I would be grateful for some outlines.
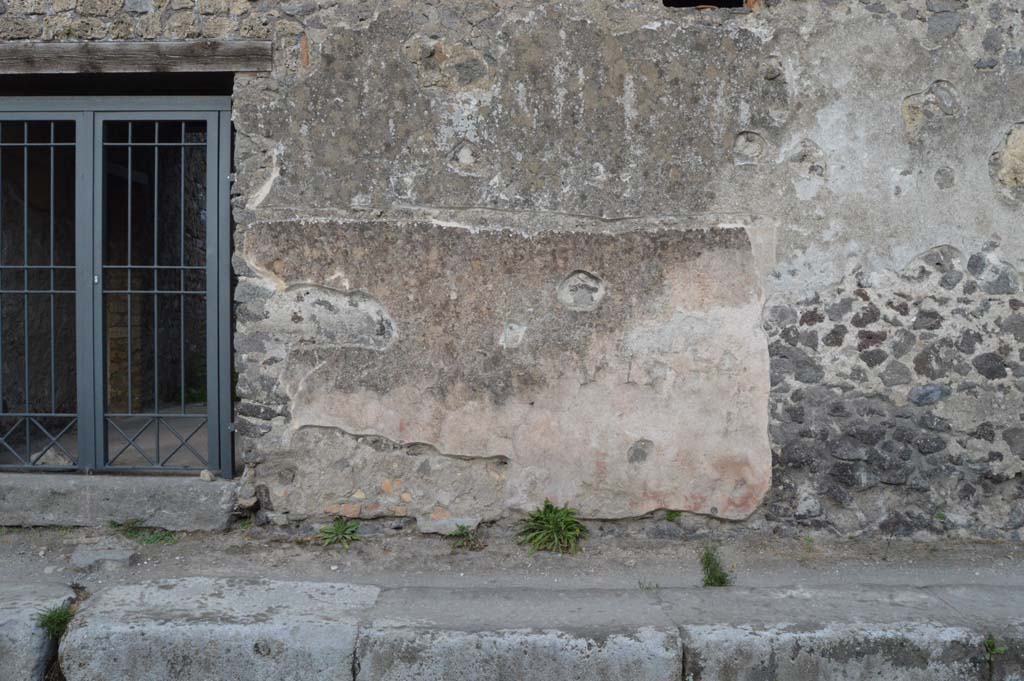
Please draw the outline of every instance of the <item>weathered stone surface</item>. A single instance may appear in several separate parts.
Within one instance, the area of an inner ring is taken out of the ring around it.
[[[999,148],[994,152],[990,160],[990,169],[993,181],[997,189],[1004,198],[1018,204],[1024,197],[1024,123],[1017,123],[1011,128],[1002,141]]]
[[[47,666],[55,654],[57,644],[37,625],[37,618],[40,612],[69,603],[74,595],[68,587],[62,585],[14,584],[0,584],[0,681],[43,681]]]
[[[649,597],[641,591],[626,592],[611,590],[596,599],[591,591],[568,589],[406,589],[387,589],[363,621],[356,656],[358,663],[355,678],[360,681],[469,681],[475,679],[597,679],[679,680],[683,662],[678,630]]]
[[[266,338],[267,355],[281,359],[279,384],[290,401],[291,427],[327,426],[358,435],[374,435],[403,444],[423,443],[446,457],[504,459],[509,465],[494,478],[504,482],[503,502],[511,508],[532,509],[546,498],[578,507],[586,516],[634,516],[657,508],[675,508],[729,518],[749,516],[770,484],[766,402],[768,379],[766,346],[759,322],[762,301],[749,243],[743,230],[630,232],[617,234],[481,232],[429,224],[319,223],[261,225],[246,233],[244,255],[252,268],[278,284],[278,292],[262,302],[263,318],[243,325],[239,332]],[[370,305],[374,311],[363,325],[333,311]],[[306,288],[297,294],[292,282],[300,280],[333,289],[329,295]],[[492,499],[486,481],[477,491],[484,503],[473,515],[485,514]],[[305,464],[313,477],[327,463],[320,457]],[[648,441],[644,457],[630,456],[639,441]],[[276,510],[291,507],[283,494]],[[322,330],[304,336],[311,323]],[[440,488],[426,498],[449,493]]]
[[[60,664],[68,681],[109,681],[113,679],[146,679],[154,681],[203,681],[234,678],[314,681],[343,678],[351,672],[356,639],[357,612],[372,605],[378,594],[377,587],[340,584],[194,577],[112,587],[92,596],[79,611],[60,646]]]
[[[892,572],[880,582],[862,586],[838,586],[623,589],[493,587],[377,589],[336,584],[189,578],[114,588],[97,593],[80,612],[61,648],[61,663],[69,681],[127,679],[355,679],[365,681],[469,681],[483,678],[611,680],[817,679],[835,681],[873,677],[894,681],[1018,679],[1023,670],[1020,590],[978,585],[886,586]],[[991,631],[1007,650],[988,666],[982,640]],[[894,579],[915,582],[928,572],[903,571]]]
[[[450,533],[460,524],[475,526],[481,521],[498,519],[503,514],[508,462],[503,457],[474,459],[446,456],[425,445],[405,446],[376,437],[356,437],[334,428],[307,426],[300,429],[292,436],[287,454],[270,457],[256,467],[258,479],[270,483],[270,504],[295,516],[310,517],[343,515],[360,518],[407,516],[415,518],[420,531]]]
[[[359,641],[357,681],[471,681],[482,678],[505,679],[633,679],[647,681],[677,681],[682,663],[677,632],[645,628],[628,634],[606,633],[596,637],[553,631],[509,630],[482,632],[405,630],[396,628],[369,631]]]
[[[692,626],[684,628],[685,645],[687,650],[685,678],[702,679],[833,679],[874,677],[902,681],[960,681],[983,678],[978,652],[983,636],[967,629],[938,627],[925,624],[907,624],[894,626],[830,626],[806,632],[802,627],[774,627],[758,630],[735,626]]]
[[[130,567],[137,564],[140,558],[136,549],[130,542],[113,537],[104,537],[99,542],[79,545],[72,553],[70,559],[71,566],[76,570],[87,572],[98,570],[113,570]]]
[[[54,475],[0,473],[0,525],[17,526],[45,526],[49,525],[106,527],[109,523],[138,519],[143,526],[177,530],[203,530],[212,531],[226,529],[231,522],[235,484],[229,481],[204,482],[196,478]]]

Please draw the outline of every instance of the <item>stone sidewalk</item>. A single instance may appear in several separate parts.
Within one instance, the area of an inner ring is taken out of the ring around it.
[[[111,586],[96,592],[82,605],[60,647],[60,663],[68,681],[210,681],[244,679],[248,681],[429,681],[521,680],[738,681],[840,681],[878,679],[889,681],[1018,681],[1024,678],[1024,590],[984,585],[902,586],[858,585],[771,587],[590,589],[381,587],[333,582],[251,580],[230,578],[185,577]],[[23,639],[29,610],[39,606],[23,601],[22,617],[4,619],[1,634],[8,641],[17,621]],[[990,636],[1004,654],[987,655],[984,640]],[[27,672],[22,676],[0,678],[38,679]]]

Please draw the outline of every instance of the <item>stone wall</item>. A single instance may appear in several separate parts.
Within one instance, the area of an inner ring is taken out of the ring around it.
[[[1019,265],[1024,249],[1019,233],[1024,180],[1024,57],[1021,6],[1008,0],[768,0],[751,10],[668,10],[657,0],[555,2],[350,0],[277,3],[242,0],[7,0],[0,22],[2,40],[268,38],[274,42],[274,71],[234,79],[238,456],[246,463],[243,491],[279,522],[347,514],[366,518],[411,515],[424,530],[508,516],[546,492],[581,505],[590,517],[625,517],[675,507],[731,520],[729,529],[1019,537],[1023,514]],[[517,404],[553,384],[584,385],[604,368],[631,383],[630,340],[664,338],[682,373],[649,372],[640,399],[613,409],[619,386],[600,390],[600,409],[651,416],[604,431],[616,437],[592,449],[572,447],[563,424],[543,438],[537,423],[497,443]],[[634,332],[697,298],[696,271],[717,272],[698,314],[664,332]],[[770,441],[729,455],[744,466],[720,467],[710,435],[720,432],[729,452],[764,417]],[[584,275],[615,284],[592,313],[558,306],[557,287],[568,280],[582,303],[600,287]],[[656,238],[667,231],[728,240],[732,250],[694,248]],[[772,483],[763,503],[740,490],[764,480],[770,448]],[[443,427],[451,405],[476,408],[454,432]],[[738,501],[733,513],[694,493],[703,488]],[[408,348],[407,328],[428,341],[418,364]],[[692,348],[715,348],[705,374]],[[649,254],[650,272],[630,264],[633,253]],[[711,477],[687,478],[700,459]],[[485,321],[493,335],[486,359],[482,355]],[[513,359],[509,345],[526,348],[527,363]],[[685,424],[666,427],[659,406]],[[652,277],[645,288],[630,273]],[[528,453],[508,444],[531,441]]]

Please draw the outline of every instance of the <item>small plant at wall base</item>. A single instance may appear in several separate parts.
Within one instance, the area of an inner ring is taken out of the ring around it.
[[[731,577],[723,566],[720,558],[715,547],[706,547],[701,554],[701,563],[703,578],[703,585],[706,587],[720,587],[729,586],[732,582]]]
[[[130,519],[122,523],[111,521],[108,526],[114,531],[129,539],[143,545],[164,544],[176,544],[179,538],[172,532],[164,529],[143,527],[141,519]]]
[[[454,532],[448,535],[452,542],[452,549],[465,549],[473,551],[478,551],[484,549],[485,545],[478,535],[477,531],[468,527],[467,525],[459,524]]]
[[[1006,647],[999,644],[993,634],[989,633],[982,643],[984,647],[989,679],[994,679],[995,663],[996,656],[1004,655],[1007,651]]]
[[[574,554],[579,550],[581,541],[588,536],[588,530],[577,518],[577,510],[567,506],[557,507],[546,499],[542,507],[530,513],[525,520],[523,529],[518,533],[519,543],[530,545],[532,552],[537,550]]]
[[[336,544],[340,544],[347,550],[353,542],[361,541],[358,535],[359,523],[343,518],[336,518],[331,525],[321,528],[317,536],[321,543],[325,546],[330,546]]]
[[[666,520],[673,522],[678,522],[681,518],[682,512],[678,510],[670,510],[666,512]]]
[[[63,636],[74,615],[74,610],[71,604],[62,605],[54,607],[39,613],[37,617],[37,625],[45,631],[51,640],[59,641]]]

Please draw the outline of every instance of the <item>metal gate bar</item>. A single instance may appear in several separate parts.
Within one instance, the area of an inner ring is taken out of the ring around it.
[[[5,340],[0,346],[0,422],[0,468],[12,467],[63,468],[76,466],[79,447],[68,442],[78,420],[73,387],[70,391],[70,403],[58,405],[56,304],[58,296],[74,297],[74,265],[59,265],[57,261],[56,203],[57,149],[74,149],[77,141],[63,139],[74,125],[66,116],[48,120],[35,116],[24,116],[21,120],[0,119],[0,334]],[[10,296],[21,297],[21,410],[9,409],[7,393],[13,390],[10,384],[5,385],[5,369],[17,347],[10,342],[14,329],[3,330],[6,317],[13,321],[17,311],[4,306],[4,298]],[[17,263],[10,248],[4,251],[4,242],[12,239],[16,227],[10,225],[7,195],[16,190],[17,177],[5,182],[3,171],[6,158],[16,164],[18,151],[21,157],[20,193],[10,197],[21,201],[21,262]],[[30,169],[41,161],[46,161],[46,220],[44,226],[31,219],[32,190],[37,190]],[[30,243],[43,235],[47,240],[45,264],[32,261]],[[44,332],[49,336],[40,343],[31,343],[30,322],[38,322],[37,315],[45,318]],[[32,399],[33,379],[40,375],[48,384],[48,400]],[[32,365],[33,347],[48,350],[46,371]],[[61,168],[74,177],[74,161]],[[58,278],[57,272],[70,273],[70,286],[64,277]],[[46,312],[30,315],[30,307],[37,311],[41,308]],[[74,355],[74,330],[72,325],[71,350]],[[33,446],[33,430],[36,434],[37,452]],[[10,285],[19,278],[21,287]],[[74,259],[74,243],[69,251]],[[42,307],[31,302],[44,302]]]

